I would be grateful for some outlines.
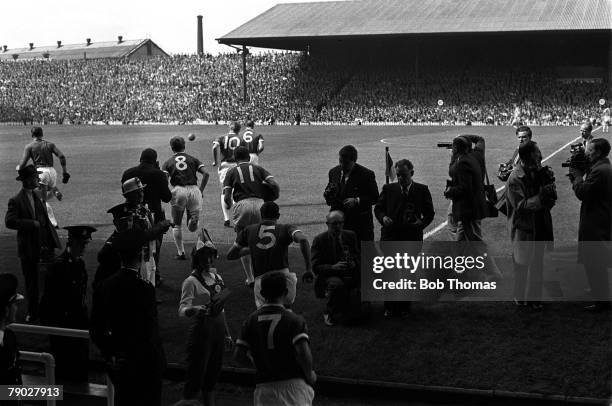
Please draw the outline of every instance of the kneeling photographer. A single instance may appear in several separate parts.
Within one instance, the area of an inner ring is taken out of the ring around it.
[[[529,305],[534,311],[542,308],[541,302],[543,275],[543,262],[544,250],[547,245],[552,249],[553,233],[552,218],[550,212],[557,199],[554,175],[549,167],[541,167],[542,155],[536,143],[531,140],[520,145],[518,152],[520,160],[510,175],[506,187],[508,226],[513,247],[513,260],[515,276],[514,291],[514,303],[519,306]]]
[[[585,154],[588,165],[585,171],[577,165],[569,165],[569,177],[572,183],[572,188],[576,196],[581,202],[578,238],[578,262],[584,264],[593,299],[595,303],[586,307],[585,310],[592,311],[605,311],[611,308],[610,302],[609,281],[607,268],[611,265],[610,241],[612,241],[612,168],[608,156],[610,152],[610,143],[605,138],[591,139],[587,144]]]

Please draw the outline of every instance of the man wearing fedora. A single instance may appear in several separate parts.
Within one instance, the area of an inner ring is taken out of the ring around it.
[[[47,256],[52,256],[54,249],[61,247],[60,242],[54,227],[50,223],[45,205],[33,191],[39,186],[38,170],[33,166],[28,165],[18,170],[17,180],[22,181],[22,189],[18,194],[9,199],[7,212],[5,218],[5,224],[8,229],[17,230],[18,255],[20,259],[22,271],[24,276],[26,288],[26,296],[28,303],[28,314],[26,318],[26,323],[38,319],[39,303],[38,272],[38,263]]]
[[[124,181],[121,188],[126,201],[107,210],[113,215],[113,222],[116,229],[98,255],[98,259],[103,270],[99,267],[94,280],[95,285],[106,277],[118,270],[118,251],[113,248],[117,235],[129,230],[138,229],[144,231],[147,238],[143,246],[141,266],[141,274],[142,278],[155,286],[155,272],[156,268],[154,257],[156,250],[156,240],[166,232],[172,224],[168,219],[155,223],[151,211],[143,204],[144,190],[147,185],[143,184],[139,178],[135,177]]]
[[[64,227],[68,232],[68,239],[65,249],[50,266],[45,281],[44,290],[41,300],[41,321],[44,325],[67,328],[80,329],[88,329],[89,321],[86,299],[88,273],[82,257],[86,247],[91,240],[91,234],[97,230],[89,225],[75,225]],[[87,341],[76,338],[50,336],[51,351],[56,361],[56,376],[74,381],[86,381],[88,377],[88,369],[89,349]]]
[[[14,332],[7,328],[11,323],[15,322],[15,317],[19,301],[23,300],[23,296],[17,293],[18,280],[13,274],[3,273],[0,276],[0,385],[22,385],[21,370],[19,363],[19,353]]]

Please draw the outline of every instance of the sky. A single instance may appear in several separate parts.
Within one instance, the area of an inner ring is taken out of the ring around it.
[[[94,41],[114,41],[120,34],[125,39],[150,38],[168,53],[197,53],[197,15],[203,15],[204,50],[208,53],[233,52],[232,48],[219,44],[215,40],[279,3],[312,2],[313,0],[178,0],[171,1],[149,0],[5,0],[0,7],[0,45],[6,45],[10,48],[28,47],[29,42],[38,45],[54,45],[59,39],[64,44],[85,42],[86,37]]]

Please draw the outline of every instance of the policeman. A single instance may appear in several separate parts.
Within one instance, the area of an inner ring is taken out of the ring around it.
[[[64,227],[68,232],[68,240],[65,249],[50,266],[45,281],[45,287],[41,303],[41,320],[43,324],[58,327],[78,329],[88,329],[89,322],[86,298],[88,274],[82,256],[91,239],[91,234],[97,230],[93,227],[86,225],[76,225]],[[55,336],[50,336],[51,350],[56,360],[56,375],[61,378],[65,378],[75,381],[87,381],[88,375],[88,342],[84,339]]]
[[[15,334],[7,326],[15,321],[15,317],[17,310],[17,306],[18,302],[24,300],[23,296],[17,293],[18,280],[13,274],[3,273],[0,276],[0,385],[21,385],[22,381],[21,376],[21,371],[19,363],[19,354],[17,346]]]
[[[143,246],[149,238],[143,230],[133,229],[118,234],[115,243],[121,259],[121,269],[105,279],[94,293],[91,317],[90,334],[93,341],[100,350],[107,363],[107,371],[115,387],[115,406],[129,405],[156,406],[161,405],[162,374],[166,364],[165,356],[160,337],[154,287],[140,276]]]

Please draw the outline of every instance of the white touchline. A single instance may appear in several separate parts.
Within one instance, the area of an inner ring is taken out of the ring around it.
[[[581,137],[579,136],[558,149],[548,156],[542,160],[542,164],[543,163],[550,159],[557,154],[565,149],[572,144],[579,140]],[[440,224],[433,229],[424,234],[423,240],[425,240],[436,234],[444,228],[448,223],[448,221],[444,221],[444,222]],[[505,185],[503,185],[496,190],[498,193],[505,189]],[[602,128],[601,126],[593,130],[592,133],[593,133]]]

